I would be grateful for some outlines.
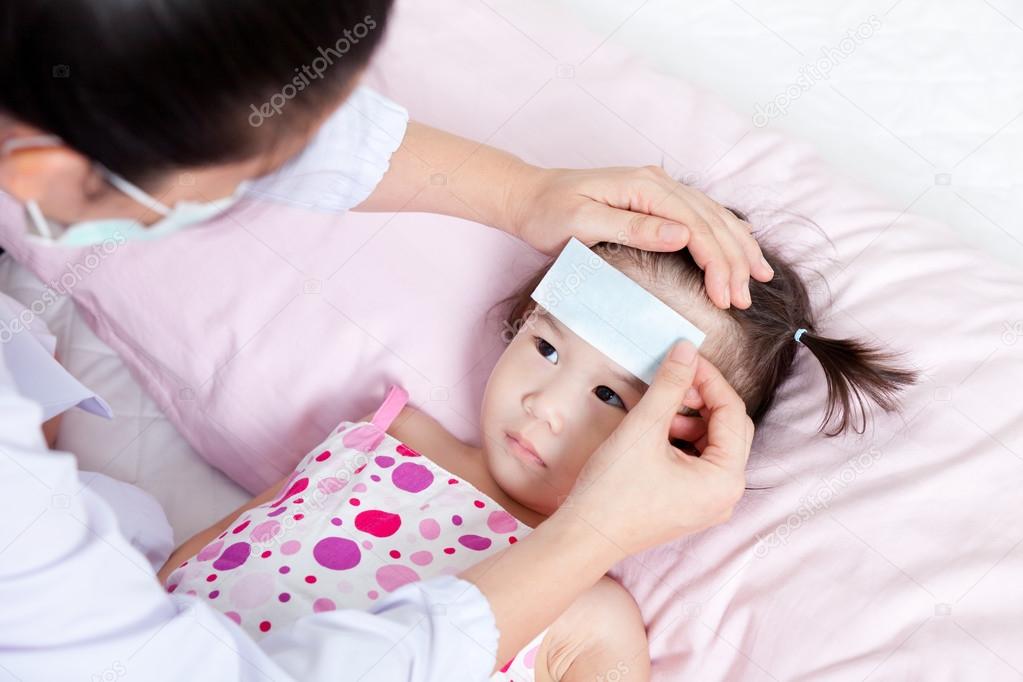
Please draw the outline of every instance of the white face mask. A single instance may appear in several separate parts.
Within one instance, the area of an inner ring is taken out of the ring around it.
[[[162,216],[159,220],[147,226],[132,218],[108,218],[83,221],[64,226],[46,218],[35,200],[26,201],[25,207],[31,225],[37,234],[30,234],[29,238],[47,245],[79,247],[102,243],[111,239],[121,242],[125,240],[148,240],[162,238],[179,231],[207,221],[237,203],[249,186],[249,181],[242,182],[232,195],[210,202],[180,201],[169,207],[127,180],[100,165],[95,164],[108,182],[117,189],[140,204]],[[9,139],[0,150],[1,157],[19,149],[58,146],[63,142],[54,135]]]

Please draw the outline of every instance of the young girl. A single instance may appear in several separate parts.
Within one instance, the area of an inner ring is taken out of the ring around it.
[[[287,477],[226,519],[182,545],[159,573],[169,590],[201,595],[257,638],[306,613],[339,608],[363,608],[400,585],[459,570],[527,534],[563,503],[588,457],[607,438],[647,388],[535,304],[529,297],[546,268],[509,299],[513,306],[507,321],[515,333],[488,380],[481,410],[482,446],[461,443],[430,417],[406,404],[408,394],[393,386],[378,411],[356,422],[344,422]],[[806,288],[791,266],[763,248],[776,276],[767,283],[751,282],[753,304],[748,310],[716,308],[704,292],[702,273],[687,250],[655,254],[603,242],[593,250],[682,314],[708,335],[701,349],[741,395],[754,422],[764,415],[802,345],[819,359],[826,375],[829,395],[820,430],[835,421],[829,435],[866,427],[867,397],[887,411],[895,408],[894,393],[915,379],[913,372],[898,368],[889,354],[855,340],[825,338],[817,334]],[[580,680],[607,679],[611,675],[647,680],[650,662],[643,621],[630,593],[606,576],[497,673],[493,679]],[[683,448],[698,447],[703,435],[700,418],[691,415]]]

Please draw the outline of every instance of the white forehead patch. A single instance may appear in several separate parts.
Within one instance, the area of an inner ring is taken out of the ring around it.
[[[660,364],[677,341],[688,338],[698,349],[706,335],[680,314],[623,273],[612,266],[578,240],[572,238],[530,296],[564,325],[623,368],[649,385]]]

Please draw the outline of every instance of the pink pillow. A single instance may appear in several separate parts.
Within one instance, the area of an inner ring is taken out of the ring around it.
[[[743,120],[701,89],[657,74],[606,44],[574,68],[600,41],[549,10],[531,8],[519,30],[482,6],[440,0],[430,3],[400,2],[388,40],[370,75],[370,83],[409,108],[413,118],[512,150],[532,162],[552,166],[659,164],[751,216],[791,258],[826,275],[832,296],[824,329],[832,334],[865,336],[909,352],[925,378],[905,395],[903,415],[879,416],[864,438],[824,439],[815,433],[825,397],[824,377],[805,352],[758,434],[750,467],[750,484],[771,489],[749,492],[730,523],[621,563],[615,573],[637,598],[647,621],[656,679],[1006,679],[1023,669],[1023,651],[1017,645],[1023,601],[1023,517],[1020,513],[1023,433],[1019,380],[1023,370],[1023,279],[929,221],[898,211],[831,172],[811,150]],[[339,419],[361,417],[379,401],[388,382],[402,383],[418,405],[463,439],[475,440],[482,387],[501,349],[497,319],[483,320],[488,307],[543,260],[503,234],[467,222],[428,215],[319,214],[282,206],[249,204],[218,225],[155,244],[123,246],[74,286],[73,295],[97,333],[118,352],[198,452],[253,492],[280,476]],[[22,216],[9,200],[0,206],[11,250],[47,281],[63,272],[64,263],[14,240]],[[538,45],[556,45],[567,64],[557,65]],[[798,218],[815,220],[833,245]],[[822,306],[830,301],[819,285],[815,296]]]

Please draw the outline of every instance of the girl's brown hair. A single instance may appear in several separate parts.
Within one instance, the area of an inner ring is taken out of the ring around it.
[[[710,302],[704,287],[704,274],[687,249],[668,253],[650,252],[603,241],[592,250],[617,268],[624,271],[708,333],[700,352],[715,364],[746,404],[747,413],[757,425],[773,402],[777,390],[790,374],[800,344],[816,357],[823,369],[827,383],[827,403],[818,431],[834,437],[851,428],[862,435],[866,428],[870,400],[888,413],[897,409],[897,392],[916,381],[916,371],[898,365],[898,355],[859,339],[837,339],[819,335],[807,287],[792,265],[765,244],[761,244],[762,253],[776,274],[768,283],[750,280],[751,306],[745,310],[732,307],[721,311]],[[523,327],[535,305],[530,295],[549,268],[550,262],[499,305],[512,305],[505,322],[512,331]],[[797,343],[793,334],[800,328],[807,330]]]

